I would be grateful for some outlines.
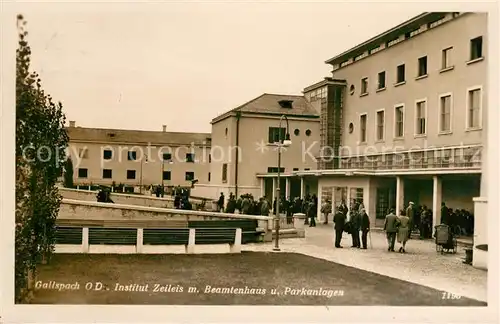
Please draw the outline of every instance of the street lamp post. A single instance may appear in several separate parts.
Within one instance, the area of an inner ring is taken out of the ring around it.
[[[278,161],[277,180],[278,184],[276,190],[277,197],[276,206],[275,229],[276,234],[275,235],[275,245],[273,249],[275,251],[280,251],[279,242],[280,218],[280,202],[281,198],[280,191],[280,181],[281,155],[281,151],[282,147],[286,147],[291,145],[289,130],[289,123],[286,115],[282,115],[280,118],[278,130],[279,130],[278,143]],[[283,119],[286,121],[286,131],[284,140],[282,137],[281,127]]]

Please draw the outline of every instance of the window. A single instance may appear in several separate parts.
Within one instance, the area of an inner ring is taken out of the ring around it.
[[[135,179],[136,177],[136,170],[127,170],[127,179]]]
[[[276,167],[268,167],[268,173],[278,173],[278,168]],[[280,173],[284,173],[285,172],[285,168],[283,167],[282,167],[279,169]]]
[[[300,132],[300,130],[299,129],[295,129],[294,131],[294,135],[297,136],[299,136]]]
[[[421,76],[427,75],[427,56],[425,56],[418,59],[418,74],[419,78]]]
[[[377,125],[377,140],[381,141],[384,140],[384,132],[385,116],[385,112],[382,110],[377,112],[377,121],[376,119]]]
[[[79,152],[78,156],[83,159],[87,159],[88,157],[88,149],[86,148],[81,148],[80,150],[79,148]]]
[[[171,180],[171,171],[163,171],[163,180]]]
[[[418,135],[425,135],[426,133],[426,101],[422,100],[423,101],[418,101],[416,104],[416,115],[415,113],[416,119],[416,125],[415,134]]]
[[[299,171],[299,168],[293,168],[293,171]]]
[[[111,179],[112,177],[112,170],[110,169],[103,169],[102,174],[102,178],[105,179]]]
[[[224,163],[222,166],[222,182],[225,183],[227,182],[227,171],[228,167],[227,163]]]
[[[194,180],[194,172],[188,171],[186,172],[185,173],[185,179],[186,181],[190,181]]]
[[[369,93],[368,92],[368,78],[363,78],[361,81],[361,95]]]
[[[103,153],[103,159],[108,160],[112,159],[112,151],[110,150],[104,150]]]
[[[311,130],[309,129],[308,128],[305,132],[306,136],[310,136],[311,134]]]
[[[401,83],[405,81],[405,66],[406,65],[402,64],[398,66],[397,67],[397,83]]]
[[[440,98],[439,124],[439,132],[443,133],[450,132],[451,132],[451,94],[446,94],[448,95],[442,95]]]
[[[448,47],[450,48],[443,49],[442,52],[442,69],[445,69],[451,67],[451,55],[453,47]]]
[[[128,160],[131,161],[135,161],[137,158],[137,152],[133,151],[129,151],[128,154]]]
[[[309,171],[311,169],[309,168],[304,168],[304,171]]]
[[[378,73],[378,84],[377,89],[382,89],[386,87],[385,81],[386,77],[385,71],[383,71]]]
[[[186,162],[193,163],[194,163],[194,153],[186,153]]]
[[[209,154],[208,159],[209,161],[207,162],[211,163],[211,154]]]
[[[475,38],[470,41],[470,60],[474,60],[482,57],[482,36]]]
[[[395,136],[396,138],[400,138],[404,137],[404,107],[405,106],[401,105],[395,107]]]
[[[367,141],[367,135],[366,131],[367,121],[367,116],[368,115],[364,114],[360,116],[360,142],[362,142],[363,143]]]
[[[467,128],[472,129],[481,127],[480,121],[481,109],[481,91],[480,87],[475,89],[471,89],[468,91],[467,112]]]
[[[281,139],[284,140],[285,138],[286,133],[286,129],[284,128],[273,127],[269,127],[269,134],[268,143],[275,143],[279,142],[280,136],[280,131],[281,133]]]
[[[78,178],[87,178],[88,176],[88,169],[86,168],[79,168],[78,171]]]
[[[170,153],[163,153],[162,156],[162,160],[164,161],[168,161],[172,160],[172,154]]]
[[[209,171],[208,176],[208,182],[212,181],[211,180],[211,174]]]

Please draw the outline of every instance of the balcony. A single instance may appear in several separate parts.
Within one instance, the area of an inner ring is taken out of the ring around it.
[[[340,162],[339,169],[378,170],[395,170],[418,169],[481,169],[481,146],[468,146],[464,147],[444,148],[415,151],[395,152],[357,156],[341,156],[337,158]],[[333,163],[330,161],[335,160],[330,156],[318,157],[318,169],[323,170],[332,169]]]

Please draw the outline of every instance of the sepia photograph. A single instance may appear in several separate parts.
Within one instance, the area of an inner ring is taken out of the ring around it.
[[[2,3],[2,151],[2,275],[4,315],[0,309],[0,322],[16,323],[29,314],[34,322],[79,321],[106,321],[93,313],[97,306],[108,316],[122,316],[122,321],[149,321],[153,308],[167,314],[170,306],[185,307],[182,316],[191,319],[208,306],[224,306],[213,311],[234,321],[260,321],[272,306],[286,306],[279,316],[289,316],[289,321],[350,318],[359,322],[420,320],[446,322],[471,319],[492,323],[498,320],[497,216],[498,174],[494,167],[496,132],[498,84],[490,84],[498,73],[498,3],[476,7],[452,4],[445,8],[414,4],[350,3],[344,2],[75,2]],[[311,306],[303,309],[301,318],[291,316],[295,306]]]

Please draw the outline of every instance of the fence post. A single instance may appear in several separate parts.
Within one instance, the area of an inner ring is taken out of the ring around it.
[[[191,254],[193,254],[195,251],[195,239],[196,231],[194,228],[190,228],[189,231],[188,245],[186,247],[186,253]]]
[[[234,243],[230,245],[230,253],[241,253],[242,235],[242,230],[241,228],[237,228],[235,231],[235,239]]]
[[[83,227],[82,230],[82,252],[85,253],[89,253],[89,228],[87,227]]]
[[[143,252],[143,230],[142,228],[138,228],[137,231],[136,249],[136,253],[140,254],[141,253]]]

